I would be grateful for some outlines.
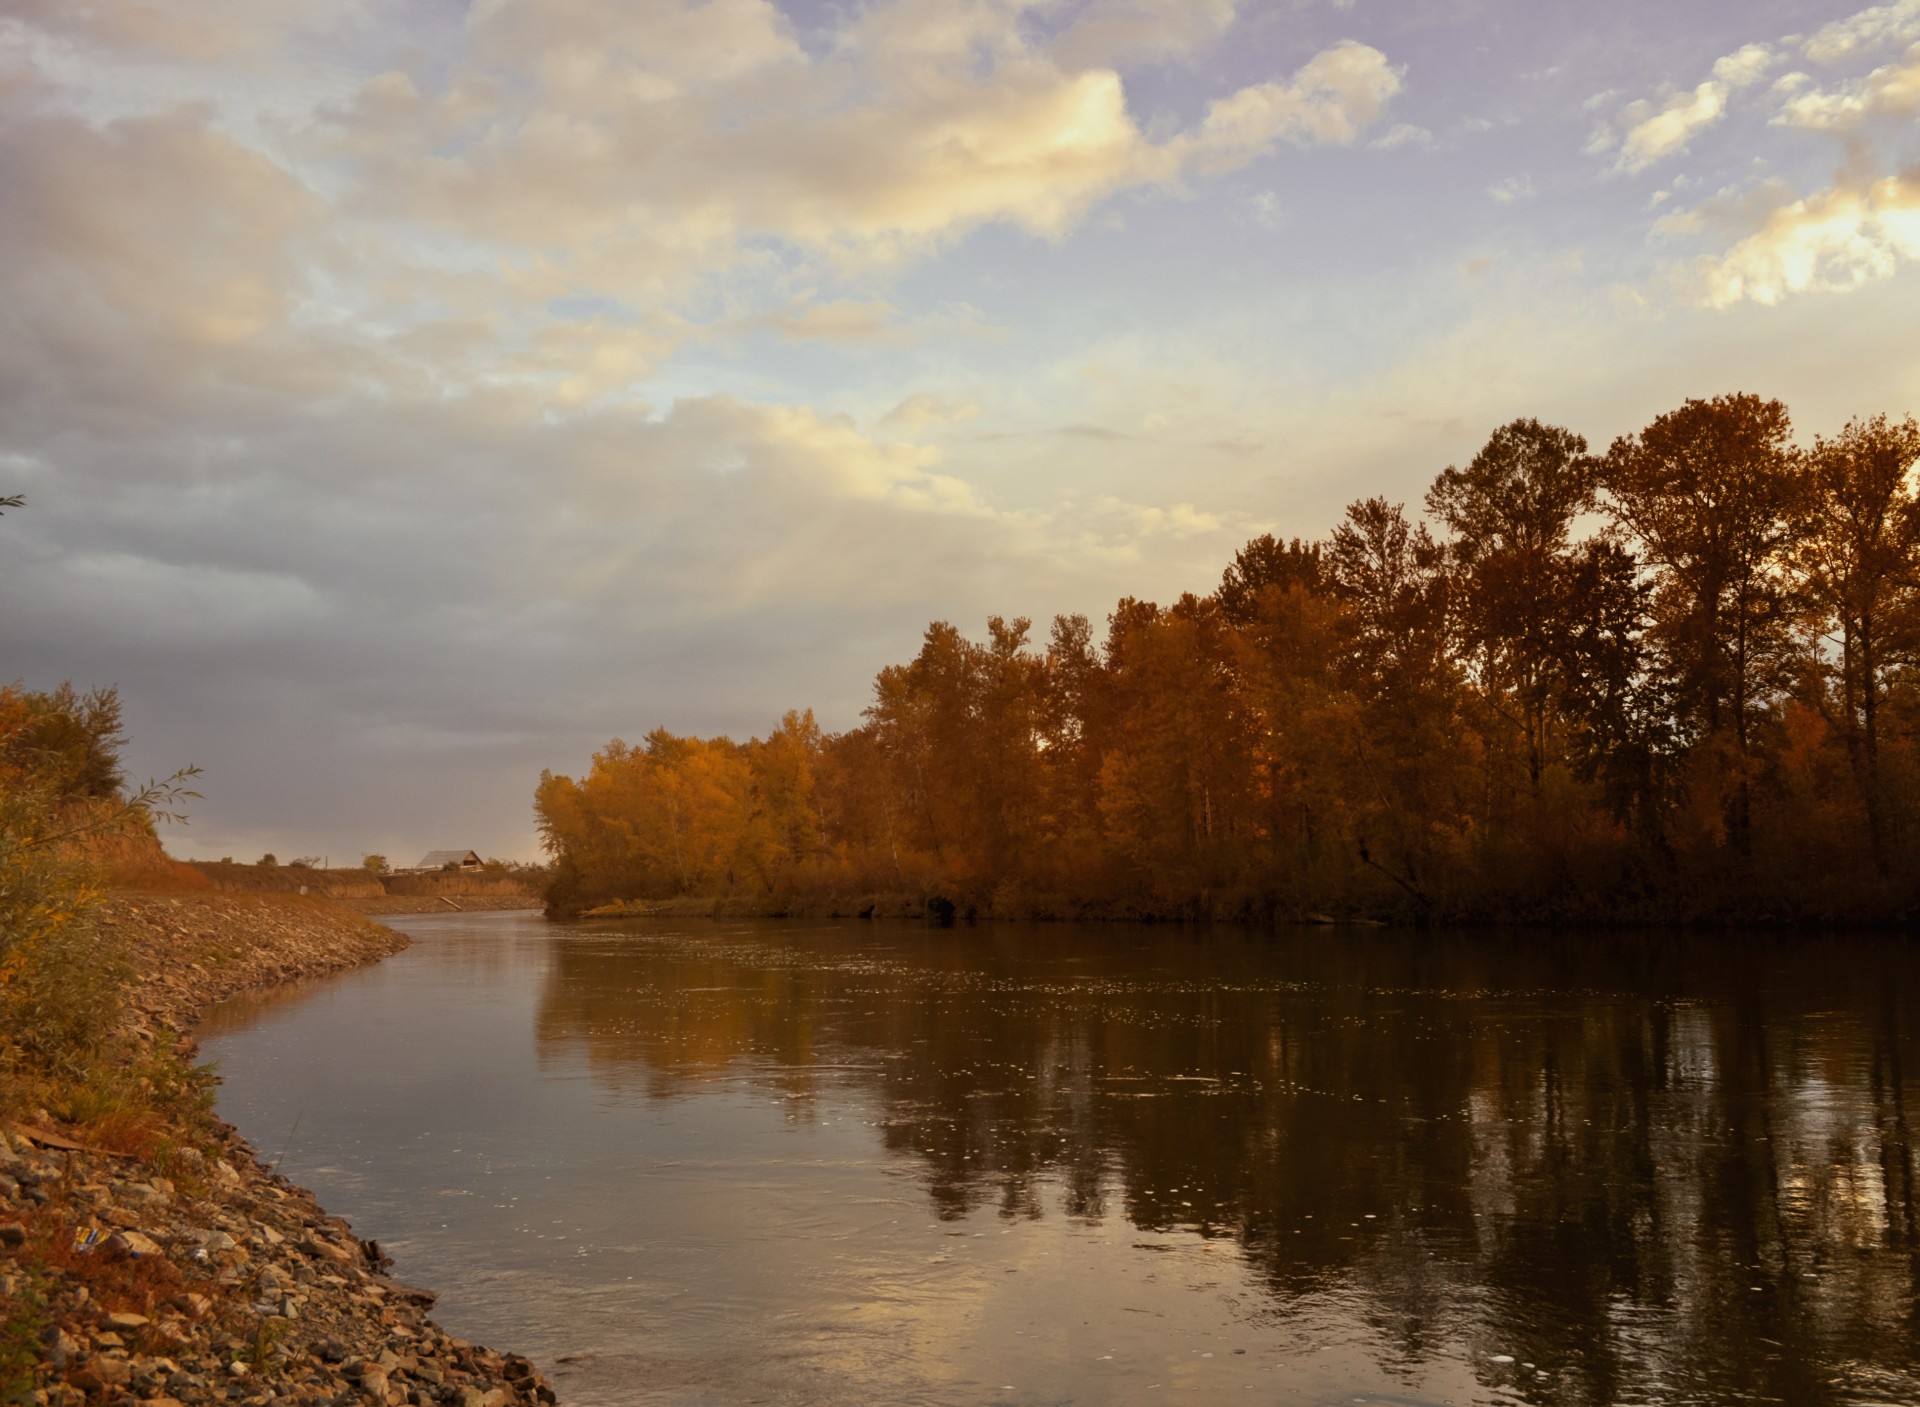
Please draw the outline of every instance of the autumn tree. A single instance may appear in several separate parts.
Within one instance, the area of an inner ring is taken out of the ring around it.
[[[1792,650],[1792,587],[1783,568],[1800,516],[1801,478],[1785,405],[1743,394],[1688,402],[1612,445],[1600,471],[1606,507],[1652,573],[1652,634],[1672,684],[1682,739],[1700,745],[1733,776],[1724,818],[1736,851],[1749,850],[1755,734],[1763,708],[1780,689]]]
[[[1450,551],[1461,579],[1456,603],[1463,647],[1493,708],[1512,720],[1521,736],[1529,788],[1537,796],[1569,683],[1568,626],[1579,606],[1569,592],[1581,580],[1572,569],[1572,532],[1576,519],[1593,505],[1597,473],[1582,436],[1534,420],[1518,420],[1498,429],[1465,469],[1447,468],[1426,495],[1428,511],[1451,531]]]
[[[1213,596],[1225,619],[1237,626],[1247,625],[1258,613],[1262,596],[1273,589],[1284,590],[1296,587],[1313,593],[1323,586],[1322,547],[1317,543],[1304,542],[1298,537],[1284,543],[1270,534],[1256,537],[1236,552]]]
[[[1806,461],[1807,479],[1801,527],[1793,552],[1793,566],[1817,612],[1818,628],[1835,636],[1838,654],[1832,670],[1839,694],[1838,725],[1859,785],[1876,867],[1885,874],[1889,864],[1881,768],[1880,720],[1889,670],[1916,657],[1914,603],[1920,587],[1920,502],[1913,476],[1920,459],[1920,426],[1911,417],[1896,423],[1883,416],[1850,422],[1835,439],[1818,438]]]
[[[1102,762],[1100,805],[1110,844],[1134,864],[1142,867],[1165,897],[1185,899],[1224,883],[1232,859],[1245,850],[1249,784],[1247,719],[1238,706],[1232,671],[1228,626],[1215,602],[1188,594],[1166,609],[1133,599],[1122,600],[1110,618],[1105,663],[1115,703],[1114,731]]]

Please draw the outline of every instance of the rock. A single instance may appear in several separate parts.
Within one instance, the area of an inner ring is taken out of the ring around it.
[[[388,1296],[426,1308],[432,1307],[437,1299],[437,1292],[392,1281],[382,1281],[381,1286]]]
[[[96,1354],[69,1375],[69,1382],[89,1392],[99,1391],[113,1387],[124,1387],[131,1379],[131,1364],[126,1358],[107,1354]]]
[[[165,1254],[159,1243],[143,1233],[135,1230],[123,1230],[108,1238],[102,1249],[109,1259],[137,1259],[149,1257],[160,1257]]]
[[[146,1316],[131,1312],[113,1312],[103,1316],[102,1322],[105,1327],[113,1331],[134,1332],[145,1328],[153,1322]]]
[[[24,1226],[16,1223],[0,1224],[0,1245],[11,1247],[17,1247],[23,1245],[26,1240],[26,1231]]]
[[[299,1244],[299,1248],[310,1256],[336,1264],[350,1264],[353,1258],[345,1249],[318,1237],[306,1237]]]

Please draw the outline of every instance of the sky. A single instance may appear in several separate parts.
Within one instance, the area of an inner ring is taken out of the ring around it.
[[[577,775],[607,740],[651,731],[763,734],[787,708],[810,707],[829,731],[857,726],[877,669],[911,657],[929,621],[1108,613],[1117,599],[1210,591],[1235,549],[1260,532],[1319,537],[1357,497],[1418,503],[1431,479],[1517,416],[1563,423],[1601,447],[1688,398],[1748,390],[1787,401],[1803,440],[1868,414],[1920,411],[1920,0],[1866,7],[1799,0],[846,0],[0,0],[0,490],[28,501],[0,518],[0,680],[121,689],[138,777],[203,767],[191,823],[165,837],[180,856],[415,855],[435,847],[538,858],[530,795],[542,768]]]

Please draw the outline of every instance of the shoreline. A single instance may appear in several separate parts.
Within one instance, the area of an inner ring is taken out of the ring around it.
[[[216,1402],[534,1407],[557,1399],[528,1359],[480,1348],[448,1334],[428,1317],[435,1294],[391,1279],[389,1257],[261,1158],[237,1129],[212,1114],[209,1077],[184,1074],[198,1051],[191,1033],[211,1006],[232,996],[367,966],[410,946],[406,936],[328,902],[288,896],[114,894],[103,905],[105,922],[128,941],[134,968],[121,1027],[140,1081],[153,1093],[144,1121],[128,1114],[65,1126],[44,1112],[0,1129],[0,1401],[59,1407],[140,1401],[159,1407]],[[167,1108],[168,1079],[194,1084],[191,1113]]]

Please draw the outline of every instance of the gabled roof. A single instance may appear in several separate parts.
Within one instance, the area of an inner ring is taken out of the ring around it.
[[[483,863],[477,853],[471,850],[433,850],[421,859],[415,869],[440,869],[449,865],[478,864]]]

